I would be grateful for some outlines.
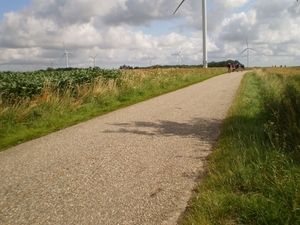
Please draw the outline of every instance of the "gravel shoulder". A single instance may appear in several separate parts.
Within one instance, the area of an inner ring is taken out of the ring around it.
[[[105,115],[14,147],[0,153],[0,224],[88,224],[127,225],[136,224],[140,225],[177,224],[178,217],[184,211],[199,176],[203,171],[206,157],[212,152],[214,144],[217,142],[222,121],[225,117],[242,79],[244,72],[239,72],[221,75],[205,81],[174,92],[163,95]]]

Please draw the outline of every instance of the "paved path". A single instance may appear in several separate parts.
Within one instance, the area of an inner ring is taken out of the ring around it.
[[[238,72],[219,76],[189,87],[125,108],[34,140],[9,149],[0,153],[0,224],[94,224],[105,225],[128,224],[143,225],[176,224],[179,216],[184,210],[191,195],[192,189],[196,184],[196,180],[202,172],[206,157],[211,153],[213,144],[217,141],[222,120],[225,116],[232,102],[244,73]]]

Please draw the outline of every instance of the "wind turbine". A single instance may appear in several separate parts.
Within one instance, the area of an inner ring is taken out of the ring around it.
[[[90,58],[94,59],[94,68],[95,66],[96,59],[99,53],[97,55],[93,57],[91,55]]]
[[[179,52],[175,54],[173,54],[171,55],[176,55],[178,58],[178,65],[180,65],[182,60],[181,54],[182,48],[181,48]]]
[[[202,0],[202,20],[203,38],[203,68],[207,68],[207,19],[206,4],[206,0]],[[180,7],[183,3],[186,0],[182,0],[182,1],[174,12],[173,14],[175,14]]]
[[[67,52],[66,47],[64,41],[63,43],[64,48],[64,52],[63,56],[59,59],[61,60],[64,56],[66,59],[66,65],[68,69],[68,58],[69,52]]]
[[[255,49],[251,48],[249,48],[248,44],[248,40],[246,36],[246,42],[247,46],[240,54],[240,55],[246,51],[247,51],[247,67],[249,67],[250,66],[249,61],[250,57],[249,52],[249,50],[257,51]]]
[[[53,61],[49,60],[51,64],[51,68],[53,68],[53,64],[57,61],[55,60]]]
[[[155,58],[151,58],[148,54],[149,61],[150,59],[149,66],[152,66],[152,61],[156,59]]]

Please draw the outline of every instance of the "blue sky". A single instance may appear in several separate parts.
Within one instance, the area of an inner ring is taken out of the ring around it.
[[[178,56],[173,55],[181,49],[182,64],[194,65],[202,64],[202,5],[200,0],[186,0],[174,16],[173,12],[182,0],[112,0],[108,1],[90,0],[83,1],[79,0],[2,0],[0,12],[0,70],[29,70],[44,69],[52,65],[56,67],[66,67],[66,58],[61,58],[64,53],[63,41],[70,54],[68,64],[73,67],[88,67],[93,65],[93,61],[89,56],[99,54],[96,61],[97,65],[104,68],[117,68],[121,65],[144,66],[151,64],[178,64]],[[275,0],[271,1],[261,0],[207,0],[208,34],[208,61],[223,61],[230,53],[230,58],[238,60],[243,64],[247,64],[247,53],[240,54],[246,47],[246,37],[250,46],[258,51],[250,53],[249,62],[251,66],[272,66],[281,64],[291,66],[300,65],[299,35],[300,31],[300,3],[293,0]]]
[[[22,8],[30,5],[30,0],[1,0],[0,15],[1,16],[0,19],[1,21],[3,18],[3,14],[6,12],[14,11],[18,11],[22,9]]]

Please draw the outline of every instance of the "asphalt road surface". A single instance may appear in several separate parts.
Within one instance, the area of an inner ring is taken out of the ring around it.
[[[212,151],[214,145],[218,139],[221,125],[240,85],[244,72],[238,72],[218,76],[192,86],[127,107],[37,139],[0,152],[0,224],[62,224],[139,225],[177,224],[178,218],[184,210],[200,175],[203,171],[206,158]]]

